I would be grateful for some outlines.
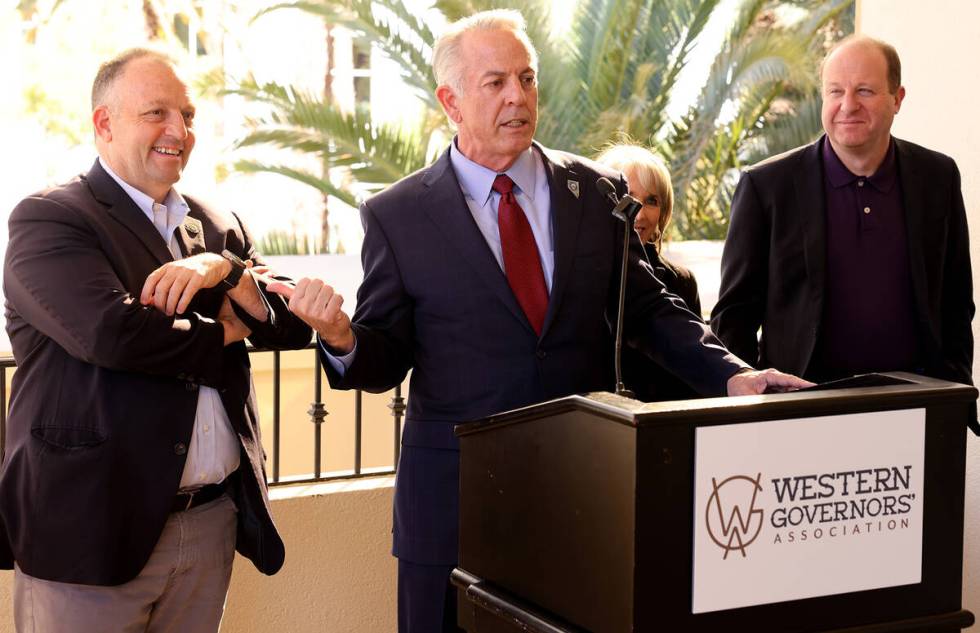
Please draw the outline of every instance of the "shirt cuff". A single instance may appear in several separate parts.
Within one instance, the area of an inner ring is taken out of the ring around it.
[[[337,356],[332,353],[324,341],[317,335],[317,342],[327,361],[342,378],[353,361],[357,350],[357,343],[355,337],[354,346],[351,352],[342,356]]]

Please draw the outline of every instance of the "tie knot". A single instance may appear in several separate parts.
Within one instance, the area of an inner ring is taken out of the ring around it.
[[[498,174],[495,179],[492,186],[493,190],[503,195],[511,192],[514,186],[513,180],[505,174]]]

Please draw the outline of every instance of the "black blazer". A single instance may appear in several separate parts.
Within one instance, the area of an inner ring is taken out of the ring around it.
[[[733,200],[730,227],[722,258],[720,295],[712,314],[711,327],[731,350],[747,361],[808,377],[821,325],[826,268],[825,213],[821,140],[775,157],[744,171]],[[972,384],[973,337],[971,327],[974,309],[968,232],[958,169],[950,157],[895,138],[897,164],[903,193],[913,294],[925,374],[962,383]],[[755,334],[762,327],[761,340]]]
[[[412,368],[410,392],[395,494],[394,553],[401,558],[427,564],[455,564],[457,553],[458,442],[453,434],[454,425],[506,410],[579,392],[613,388],[612,337],[623,226],[611,216],[611,203],[594,186],[598,177],[607,176],[625,193],[622,177],[592,161],[535,146],[542,155],[549,180],[554,241],[555,273],[542,336],[535,334],[510,289],[505,276],[469,212],[446,151],[433,165],[391,186],[361,206],[365,235],[362,251],[364,275],[353,320],[357,348],[353,363],[341,378],[324,362],[332,387],[384,391],[400,383]],[[707,328],[666,291],[643,260],[638,239],[632,239],[625,332],[634,343],[705,394],[724,395],[728,378],[744,365],[721,346]]]
[[[665,368],[653,362],[645,355],[630,346],[625,346],[622,355],[622,372],[625,386],[633,392],[636,399],[646,402],[685,399],[699,397],[699,393]],[[695,316],[701,318],[701,306],[696,278],[689,269],[671,262],[656,252],[656,248],[650,244],[644,244],[643,247],[654,269],[654,274],[665,286],[668,292],[678,296]]]
[[[175,319],[137,301],[147,274],[173,257],[151,222],[97,162],[89,173],[64,185],[24,199],[11,214],[4,272],[7,328],[17,362],[7,422],[7,453],[0,475],[0,564],[10,569],[14,561],[28,574],[47,580],[98,585],[117,585],[134,578],[147,562],[167,519],[181,477],[195,417],[198,385],[217,387],[230,420],[241,441],[241,464],[231,489],[239,510],[238,550],[266,573],[275,573],[283,563],[284,547],[270,516],[249,359],[243,342],[224,347],[222,326],[214,321],[223,295],[216,288],[198,293],[184,318]],[[258,260],[250,237],[234,214],[212,211],[188,198],[189,218],[175,233],[186,255],[228,249],[242,257]],[[259,324],[240,311],[253,332],[249,340],[260,347],[301,348],[309,342],[312,330],[292,315],[276,294],[263,293],[271,309],[269,322]]]

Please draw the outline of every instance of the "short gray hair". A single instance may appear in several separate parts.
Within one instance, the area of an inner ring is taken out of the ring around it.
[[[537,52],[526,32],[526,22],[520,11],[509,9],[496,9],[476,13],[450,24],[435,42],[433,49],[433,69],[437,85],[448,85],[458,94],[462,94],[464,70],[460,48],[463,36],[470,31],[479,30],[509,30],[525,44],[531,57],[531,67],[537,70],[538,57]]]
[[[144,58],[151,58],[171,66],[176,66],[175,60],[164,52],[146,48],[131,48],[121,52],[109,60],[101,64],[92,85],[91,102],[93,111],[98,107],[105,104],[106,96],[113,83],[120,77],[128,64],[133,61]]]

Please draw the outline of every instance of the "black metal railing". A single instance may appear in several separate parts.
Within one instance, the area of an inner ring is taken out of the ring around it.
[[[403,419],[406,407],[401,386],[396,387],[391,393],[390,401],[387,405],[393,419],[394,443],[390,467],[362,469],[363,432],[363,403],[364,395],[360,390],[345,392],[354,398],[354,432],[352,468],[323,473],[323,459],[322,434],[329,412],[323,399],[323,375],[319,355],[314,353],[313,400],[307,413],[313,426],[313,471],[311,475],[304,475],[284,477],[281,472],[282,417],[282,351],[258,349],[249,347],[249,355],[272,354],[272,440],[270,466],[270,485],[280,485],[296,483],[309,483],[381,475],[394,473],[398,460]],[[16,362],[11,355],[0,355],[0,463],[3,459],[6,435],[6,421],[8,406],[8,393],[7,384],[10,370],[15,370]],[[316,345],[311,343],[306,350],[314,350]]]

